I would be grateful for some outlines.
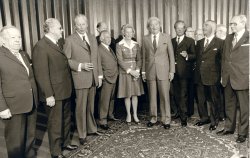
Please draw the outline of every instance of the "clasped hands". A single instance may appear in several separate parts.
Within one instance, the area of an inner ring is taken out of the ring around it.
[[[129,73],[136,79],[138,79],[140,76],[140,72],[135,70],[131,70]]]

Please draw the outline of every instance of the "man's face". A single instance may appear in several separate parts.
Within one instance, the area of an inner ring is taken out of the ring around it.
[[[204,39],[203,31],[201,30],[197,30],[195,36],[196,41],[201,40],[203,37]]]
[[[97,28],[98,33],[99,32],[100,34],[100,32],[108,29],[107,25],[104,23],[103,22],[99,28]]]
[[[160,23],[156,20],[151,20],[149,26],[149,30],[151,34],[158,34],[160,31]]]
[[[107,45],[110,45],[111,41],[111,35],[108,33],[103,33],[102,38],[103,36],[102,41],[103,43]]]
[[[55,22],[55,24],[50,28],[50,32],[53,33],[53,34],[55,37],[57,41],[59,39],[62,38],[62,34],[63,30],[60,23],[59,22]]]
[[[210,23],[209,22],[205,22],[203,25],[203,34],[208,37],[209,36],[212,34],[212,27]]]
[[[230,22],[230,25],[232,32],[236,33],[244,29],[245,27],[245,26],[244,22],[241,22],[239,17],[233,17]]]
[[[88,25],[86,20],[83,18],[80,17],[77,19],[76,20],[75,28],[78,33],[83,34],[86,32],[87,32]]]
[[[225,40],[226,36],[227,33],[225,28],[223,28],[217,27],[216,33],[216,37],[221,39],[224,40]]]
[[[184,35],[185,31],[185,27],[183,23],[177,23],[175,30],[177,35],[180,36]]]
[[[187,28],[186,32],[186,36],[189,37],[193,39],[195,39],[195,37],[194,30],[191,28]]]
[[[4,46],[10,49],[11,50],[16,52],[20,50],[21,49],[21,45],[22,41],[20,31],[14,28],[9,28],[11,29],[6,30],[7,36],[6,34],[3,38],[3,42]]]

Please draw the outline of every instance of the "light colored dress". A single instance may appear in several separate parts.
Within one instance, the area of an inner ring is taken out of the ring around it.
[[[116,52],[118,60],[119,68],[119,80],[117,97],[120,98],[125,98],[133,96],[139,96],[145,93],[144,92],[141,76],[137,79],[132,76],[132,75],[127,72],[130,70],[135,70],[139,72],[140,72],[141,66],[141,54],[140,47],[138,43],[132,40],[131,39],[131,44],[129,47],[127,43],[126,43],[124,39],[123,40],[119,42],[116,46]]]

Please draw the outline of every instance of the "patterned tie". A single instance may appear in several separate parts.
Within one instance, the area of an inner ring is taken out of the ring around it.
[[[232,48],[236,45],[237,41],[237,34],[235,32],[234,38],[232,42]]]
[[[204,50],[206,50],[207,46],[208,48],[209,42],[209,38],[208,40],[207,38],[206,43],[204,47]]]
[[[157,47],[156,42],[156,35],[154,35],[153,44],[154,51],[156,52]]]
[[[86,40],[84,35],[83,37],[83,40],[85,44],[85,46],[86,44],[90,52],[90,46]]]

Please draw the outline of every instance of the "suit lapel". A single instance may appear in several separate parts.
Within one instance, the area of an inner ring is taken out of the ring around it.
[[[233,48],[233,50],[237,48],[247,41],[249,36],[248,31],[245,31],[243,35],[236,44]],[[232,42],[231,43],[232,45]]]
[[[101,46],[105,53],[106,53],[110,56],[112,56],[116,61],[117,59],[113,51],[112,52],[112,48],[111,50],[110,48],[111,52],[104,46],[101,44]]]
[[[176,38],[177,37],[173,38],[172,42],[174,50],[176,50],[177,47],[177,43]]]
[[[6,57],[7,57],[19,64],[23,66],[21,62],[17,59],[18,58],[14,56],[7,48],[3,47],[4,49],[4,50]]]
[[[157,48],[161,46],[162,44],[163,46],[164,39],[163,41],[163,36],[160,32],[159,37]]]
[[[44,35],[44,39],[48,44],[49,46],[58,51],[62,53],[62,51],[59,46],[58,46],[45,36]]]
[[[214,37],[207,47],[206,50],[204,50],[204,53],[207,52],[214,45],[216,40],[216,37]],[[204,45],[203,45],[203,49],[204,49]],[[205,44],[203,43],[203,44]]]
[[[74,38],[76,43],[77,41],[78,45],[79,45],[88,51],[89,51],[89,50],[86,44],[84,44],[83,40],[79,35],[78,33],[74,33]],[[87,37],[89,38],[89,36]],[[89,39],[89,40],[90,40],[91,39]],[[90,47],[91,49],[91,46]]]
[[[146,39],[148,44],[151,48],[153,50],[154,50],[153,45],[151,38],[151,34],[150,33],[147,37],[146,35]]]
[[[185,35],[182,41],[181,41],[177,47],[181,47],[184,43],[185,45],[186,40],[186,36]]]

